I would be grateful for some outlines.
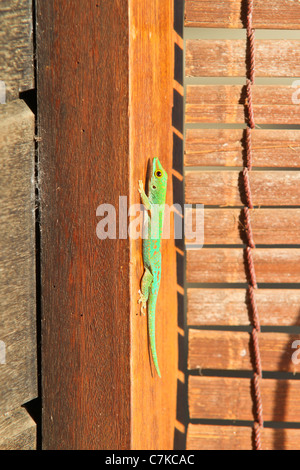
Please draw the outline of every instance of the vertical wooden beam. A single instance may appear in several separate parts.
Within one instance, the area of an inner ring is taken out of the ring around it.
[[[166,309],[168,298],[172,297],[172,276],[163,275],[160,307],[162,314],[158,323],[158,352],[161,359],[164,378],[160,383],[151,375],[147,348],[147,329],[145,320],[137,315],[137,290],[142,273],[141,242],[127,239],[99,240],[96,235],[96,208],[103,203],[113,204],[118,210],[119,196],[128,196],[128,202],[139,202],[137,187],[138,179],[144,179],[147,159],[158,154],[169,169],[171,160],[171,63],[169,43],[171,36],[171,8],[167,0],[150,5],[145,1],[80,1],[66,2],[37,0],[38,106],[39,110],[40,156],[42,280],[42,357],[43,449],[125,449],[143,447],[147,441],[157,448],[171,445],[173,408],[176,390],[168,390],[176,373],[176,364],[168,329],[176,317],[176,311]],[[153,437],[142,436],[144,418]],[[172,263],[171,244],[166,249]],[[168,363],[168,353],[171,348],[171,359]]]
[[[157,155],[168,173],[168,183],[167,204],[172,205],[172,116],[173,94],[173,11],[172,2],[168,0],[158,0],[151,2],[136,0],[130,2],[130,161],[130,176],[131,180],[130,193],[131,203],[140,203],[137,187],[139,178],[145,181],[148,160]],[[141,239],[131,242],[131,300],[132,368],[131,372],[132,384],[131,402],[132,406],[132,449],[169,449],[173,447],[176,402],[177,338],[177,305],[175,256],[174,239],[163,240],[162,249],[162,276],[156,312],[156,338],[158,358],[162,376],[159,380],[154,369],[150,369],[147,333],[147,318],[139,314],[139,309],[137,304],[139,285],[143,270],[141,254],[142,250]]]
[[[67,449],[128,448],[130,444],[130,296],[129,281],[130,261],[128,240],[99,240],[96,235],[96,209],[102,203],[109,203],[118,208],[119,195],[127,195],[129,190],[128,49],[128,3],[112,0],[108,2],[82,1],[38,0],[37,5],[38,104],[39,111],[40,151],[42,282],[42,375],[43,425],[42,436],[44,449]]]

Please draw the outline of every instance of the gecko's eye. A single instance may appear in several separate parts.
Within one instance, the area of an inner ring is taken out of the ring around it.
[[[162,172],[160,170],[156,170],[155,173],[155,177],[160,178],[162,177]]]

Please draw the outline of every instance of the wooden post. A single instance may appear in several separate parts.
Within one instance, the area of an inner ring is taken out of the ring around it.
[[[176,384],[176,293],[174,244],[170,241],[164,242],[163,270],[157,321],[157,345],[163,377],[160,381],[151,371],[148,352],[146,319],[140,316],[137,303],[139,284],[143,271],[141,257],[141,240],[119,239],[113,239],[99,240],[96,235],[96,208],[105,202],[115,206],[119,217],[119,196],[127,196],[128,204],[140,202],[137,188],[139,178],[144,180],[148,159],[157,156],[171,173],[172,52],[172,9],[169,0],[149,3],[144,0],[98,2],[77,0],[70,2],[37,0],[38,108],[39,112],[42,264],[42,359],[43,449],[135,449],[140,448],[163,449],[173,446]],[[171,204],[171,177],[167,203]]]

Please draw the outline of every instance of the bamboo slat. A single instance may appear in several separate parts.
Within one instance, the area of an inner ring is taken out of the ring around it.
[[[189,379],[189,413],[191,419],[230,419],[246,421],[250,421],[255,419],[252,400],[253,394],[251,379],[246,378],[226,377],[201,377],[191,376]],[[300,403],[299,399],[300,387],[300,380],[289,380],[261,379],[260,384],[264,421],[291,422],[295,422],[300,421]]]
[[[186,106],[186,123],[244,123],[247,118],[246,93],[246,87],[238,85],[187,85]],[[292,86],[254,85],[252,92],[253,109],[256,124],[300,124],[299,91],[294,88]]]
[[[214,331],[189,329],[188,369],[214,369],[237,370],[253,370],[253,349],[250,334],[246,332],[226,331]],[[263,371],[299,372],[300,368],[298,351],[292,347],[294,342],[300,340],[300,335],[281,333],[269,333],[265,332],[259,334],[259,344],[262,367]]]
[[[186,129],[184,166],[242,166],[245,162],[245,131],[241,129]],[[296,130],[278,129],[274,130],[254,129],[251,134],[252,148],[252,161],[253,167],[300,167],[300,131]]]
[[[251,379],[247,378],[195,376],[190,376],[189,381],[189,414],[191,419],[210,419],[239,420],[250,421],[255,419],[253,407],[253,391]],[[264,421],[289,422],[300,422],[300,403],[299,399],[300,389],[300,380],[288,380],[262,379],[260,382]]]
[[[187,171],[185,189],[186,202],[191,204],[218,205],[237,206],[246,204],[242,171],[216,171]],[[297,206],[300,202],[300,171],[250,171],[249,176],[253,205],[256,206]]]
[[[253,238],[256,244],[273,245],[278,245],[282,244],[291,245],[300,244],[300,209],[295,208],[287,209],[266,209],[260,208],[250,210],[251,223]],[[204,234],[204,245],[221,244],[242,244],[247,242],[247,235],[245,227],[245,217],[242,209],[225,208],[217,209],[204,208],[203,212]],[[185,216],[185,222],[186,226],[185,235],[186,243],[191,244],[196,241],[195,235],[196,231],[197,211],[202,211],[202,209],[186,209]]]
[[[246,4],[241,0],[216,0],[212,2],[211,0],[186,0],[185,5],[185,26],[208,28],[243,28],[246,24]],[[299,2],[290,0],[255,0],[254,4],[253,19],[253,27],[259,29],[300,29],[300,7]]]
[[[227,289],[187,288],[187,321],[189,325],[250,325],[250,310],[248,294],[245,289]],[[255,300],[259,314],[261,325],[284,326],[300,326],[300,290],[292,289],[257,289],[255,292]]]
[[[187,281],[191,283],[244,283],[249,281],[245,250],[238,248],[204,248],[200,249],[187,249]],[[300,249],[292,248],[257,248],[252,250],[253,258],[257,281],[259,283],[300,283]]]
[[[234,426],[202,425],[198,424],[189,424],[187,435],[187,450],[253,450],[253,433],[252,428],[248,427]],[[262,441],[262,448],[265,450],[296,450],[300,448],[300,429],[280,429],[264,428],[261,433]]]
[[[247,44],[245,40],[186,40],[186,53],[185,72],[186,76],[196,77],[207,76],[238,76],[245,77],[248,71],[247,54]],[[255,77],[300,77],[300,42],[297,40],[256,40],[255,47]]]

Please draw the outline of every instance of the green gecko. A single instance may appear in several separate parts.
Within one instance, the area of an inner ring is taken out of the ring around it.
[[[140,179],[138,190],[141,196],[142,202],[148,214],[145,221],[144,228],[147,227],[147,234],[143,234],[143,253],[144,273],[141,282],[141,290],[139,291],[140,297],[138,301],[141,305],[141,312],[145,314],[146,305],[148,302],[148,326],[150,349],[155,368],[159,377],[162,377],[159,369],[157,355],[155,339],[155,321],[156,305],[160,283],[161,273],[161,243],[167,186],[167,180],[168,176],[157,157],[152,160],[151,171],[151,175],[148,184],[148,197],[145,192],[142,181]]]

